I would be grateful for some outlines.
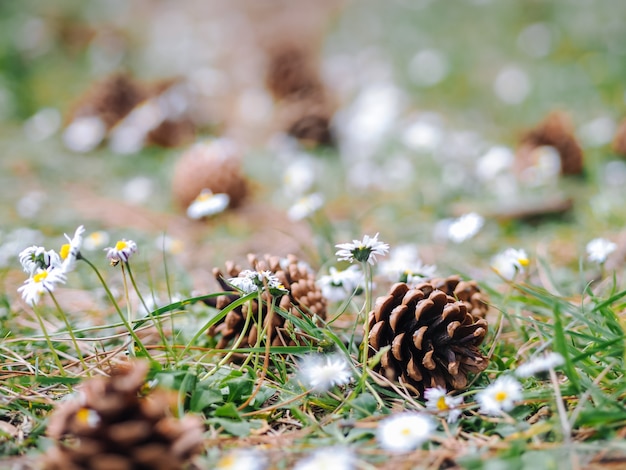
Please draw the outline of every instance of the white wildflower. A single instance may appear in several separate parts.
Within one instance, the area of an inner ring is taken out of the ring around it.
[[[415,412],[404,412],[388,417],[379,423],[376,435],[378,441],[381,447],[385,450],[396,452],[408,452],[413,450],[420,446],[429,438],[435,427],[433,420],[426,415]]]
[[[277,292],[284,293],[288,291],[278,278],[278,277],[268,270],[264,271],[242,270],[237,277],[227,279],[229,284],[246,294],[257,291],[261,291],[266,287],[272,293]]]
[[[58,283],[65,283],[66,278],[64,274],[58,266],[50,266],[49,268],[38,270],[33,276],[26,280],[22,286],[18,288],[18,290],[27,304],[34,305],[38,302],[42,294],[54,291],[55,285]]]
[[[388,259],[380,262],[380,272],[393,282],[416,282],[434,277],[437,269],[435,265],[427,265],[422,262],[418,255],[418,251],[415,245],[406,244],[395,247],[391,250]]]
[[[477,402],[480,406],[479,412],[483,414],[492,415],[496,416],[500,414],[504,411],[509,411],[513,409],[517,401],[521,400],[522,396],[522,388],[520,383],[514,378],[510,376],[502,376],[486,388],[478,393],[476,397]]]
[[[61,260],[58,254],[53,250],[46,250],[44,247],[33,245],[19,252],[18,257],[24,271],[32,276],[37,270],[44,270],[52,266],[60,267],[61,263]]]
[[[350,367],[345,358],[339,355],[311,355],[304,357],[300,365],[300,374],[304,383],[313,390],[319,392],[325,392],[329,390],[334,386],[344,385],[350,382],[352,375]]]
[[[287,214],[288,218],[293,221],[301,220],[309,217],[322,207],[324,203],[324,199],[321,193],[314,193],[302,197],[293,205],[288,209]]]
[[[529,266],[530,261],[526,252],[522,249],[507,248],[504,252],[500,253],[493,258],[491,262],[491,266],[494,270],[494,271],[507,280],[513,280],[517,274],[525,273],[525,268]]]
[[[447,233],[448,239],[457,244],[472,238],[477,234],[484,224],[484,218],[480,215],[474,212],[470,212],[452,221],[448,227]]]
[[[358,265],[350,265],[347,270],[340,271],[333,267],[329,267],[329,274],[321,277],[317,282],[322,292],[323,297],[332,302],[337,302],[345,300],[356,292],[364,283],[364,274]]]
[[[93,251],[101,248],[108,244],[109,240],[109,236],[107,232],[103,231],[95,231],[84,237],[82,248],[89,251]]]
[[[127,262],[132,255],[137,251],[137,246],[135,242],[131,240],[122,239],[118,241],[114,247],[109,247],[104,249],[107,253],[106,257],[110,260],[110,264],[113,266],[117,265],[120,261]]]
[[[526,363],[519,366],[516,371],[517,377],[525,378],[542,373],[543,373],[560,366],[564,364],[564,359],[562,355],[551,351],[550,353],[537,357]]]
[[[346,449],[338,447],[331,447],[329,448],[323,448],[316,451],[310,455],[297,462],[292,470],[352,470],[355,466],[356,459],[353,453]]]
[[[433,388],[429,388],[424,391],[424,396],[426,400],[426,408],[433,411],[447,415],[447,421],[450,423],[456,422],[460,416],[462,411],[458,407],[463,404],[463,396],[449,396],[445,388],[441,387],[435,387]]]
[[[254,450],[246,449],[244,450],[235,450],[230,452],[219,459],[216,466],[216,470],[261,470],[267,467],[267,459],[263,454]]]
[[[80,251],[83,240],[83,234],[85,231],[84,226],[80,225],[76,230],[73,237],[71,239],[66,233],[65,236],[69,243],[62,245],[59,254],[62,261],[61,269],[65,274],[73,270],[77,259],[80,259]]]
[[[378,233],[373,237],[365,235],[362,241],[358,240],[354,240],[350,243],[337,244],[336,247],[340,249],[335,253],[339,261],[345,260],[351,262],[367,262],[373,265],[376,263],[376,255],[384,256],[389,250],[389,245],[378,240]]]
[[[187,209],[187,216],[193,219],[199,219],[215,215],[224,211],[228,206],[230,202],[230,198],[228,194],[222,193],[214,194],[210,189],[203,189]]]
[[[609,254],[617,249],[617,245],[614,243],[604,238],[597,238],[590,241],[586,246],[586,250],[588,257],[588,261],[596,262],[601,264],[605,262]]]

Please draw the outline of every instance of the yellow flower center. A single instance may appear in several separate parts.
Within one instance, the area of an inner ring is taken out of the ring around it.
[[[531,261],[527,258],[519,258],[518,260],[519,264],[525,267],[529,266],[530,262]]]
[[[234,468],[237,458],[236,460],[236,455],[232,454],[223,457],[218,461],[217,465],[219,469],[225,469]]]
[[[213,195],[214,194],[210,191],[204,191],[200,193],[196,199],[196,201],[201,202],[203,202],[209,200]]]
[[[447,404],[445,399],[446,397],[445,396],[441,396],[437,401],[436,405],[438,410],[443,411],[448,410],[449,408]]]
[[[404,436],[410,436],[411,432],[410,428],[406,427],[407,428],[403,428],[400,433]]]
[[[63,244],[60,250],[59,256],[60,254],[61,259],[66,260],[70,253],[70,244]]]
[[[47,277],[48,276],[48,272],[47,271],[43,271],[38,273],[33,276],[33,281],[37,283],[43,282]]]
[[[128,247],[128,245],[126,242],[126,241],[121,240],[116,243],[115,248],[118,251],[120,251]]]
[[[497,402],[502,402],[506,400],[508,396],[508,394],[504,391],[500,391],[496,393],[494,397]]]

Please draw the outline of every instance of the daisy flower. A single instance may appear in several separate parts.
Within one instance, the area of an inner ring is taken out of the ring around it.
[[[266,286],[271,293],[285,293],[288,291],[278,278],[278,277],[268,270],[264,271],[242,270],[237,277],[229,278],[227,282],[245,294],[257,291],[262,291]]]
[[[216,465],[216,470],[261,470],[267,467],[266,457],[259,452],[252,450],[235,450],[227,454],[220,458]]]
[[[550,353],[540,356],[526,363],[519,366],[516,371],[517,377],[525,378],[546,372],[564,364],[564,359],[562,355],[551,351]]]
[[[606,239],[602,238],[597,238],[590,241],[586,246],[586,251],[588,256],[588,260],[594,262],[601,264],[605,262],[609,254],[616,250],[617,246],[616,244]]]
[[[434,387],[434,388],[425,389],[424,396],[426,400],[426,408],[439,413],[447,414],[447,421],[450,423],[456,422],[461,414],[461,410],[457,408],[463,404],[463,397],[459,396],[455,397],[447,395],[446,389],[442,387]]]
[[[380,263],[380,272],[393,282],[419,282],[420,280],[427,279],[434,277],[437,269],[435,265],[424,265],[418,255],[418,251],[415,245],[406,244],[397,246],[391,250],[388,259]]]
[[[318,450],[309,456],[297,462],[292,470],[352,470],[355,466],[355,457],[353,453],[346,449],[338,447],[331,447]]]
[[[94,428],[101,422],[101,418],[97,411],[86,407],[82,407],[76,412],[75,416],[75,420],[80,424],[86,427]]]
[[[413,450],[420,446],[429,438],[435,427],[433,420],[426,415],[415,412],[403,412],[389,417],[380,422],[377,429],[376,437],[381,447],[385,450],[396,452],[408,452]]]
[[[313,390],[319,392],[326,392],[334,386],[344,385],[350,382],[352,375],[349,365],[343,356],[336,355],[330,355],[326,356],[320,355],[311,355],[304,358],[300,365],[300,374],[303,381],[309,387]]]
[[[127,262],[132,255],[137,251],[137,246],[135,242],[131,240],[122,239],[117,242],[114,247],[109,247],[104,249],[107,253],[106,257],[109,259],[112,266],[116,266],[120,261]]]
[[[526,267],[528,267],[530,263],[527,253],[522,249],[507,248],[504,252],[500,253],[493,258],[491,262],[491,266],[497,274],[508,280],[513,280],[518,273],[524,273]]]
[[[52,266],[60,266],[61,260],[58,254],[53,250],[46,250],[44,247],[33,245],[19,252],[18,257],[24,271],[32,276],[37,271],[42,269],[44,270]]]
[[[447,233],[448,239],[456,243],[460,243],[473,237],[478,233],[484,224],[484,218],[480,215],[474,212],[471,212],[463,215],[457,219],[452,220],[448,228]]]
[[[204,217],[208,217],[223,212],[228,206],[230,202],[230,198],[228,194],[222,193],[215,194],[209,189],[203,189],[200,193],[187,209],[187,216],[193,219],[200,219]]]
[[[521,385],[515,378],[508,376],[502,376],[486,388],[477,394],[476,400],[480,407],[479,412],[483,414],[491,415],[495,416],[499,415],[504,411],[509,411],[513,409],[516,402],[522,398],[522,389]]]
[[[315,193],[301,197],[293,206],[292,204],[287,213],[288,218],[293,221],[298,221],[309,217],[322,207],[324,203],[324,197],[319,193]]]
[[[108,244],[109,240],[109,236],[107,232],[103,231],[95,231],[84,237],[82,248],[89,251],[93,251],[101,248]]]
[[[18,290],[28,305],[34,305],[38,302],[42,294],[53,291],[57,283],[65,283],[65,275],[58,266],[51,266],[46,269],[39,269],[33,276],[26,280],[22,286],[18,288]]]
[[[64,234],[69,243],[62,245],[61,249],[59,253],[62,263],[61,269],[65,273],[69,272],[73,270],[77,259],[80,259],[80,251],[83,240],[83,233],[86,231],[82,225],[77,228],[73,237],[71,238],[66,234]]]
[[[345,300],[364,284],[364,275],[358,265],[351,265],[347,270],[340,271],[333,267],[329,267],[329,274],[321,277],[316,283],[320,288],[324,297],[331,302],[339,302]]]
[[[384,256],[389,250],[389,245],[378,240],[378,232],[374,237],[364,236],[363,241],[355,240],[351,243],[344,243],[335,245],[339,250],[335,253],[339,261],[360,262],[367,262],[373,265],[376,263],[376,255]]]

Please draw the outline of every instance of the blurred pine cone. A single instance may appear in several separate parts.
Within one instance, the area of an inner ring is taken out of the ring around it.
[[[115,370],[111,377],[98,377],[90,379],[81,386],[79,398],[61,402],[49,417],[48,435],[58,443],[41,457],[41,467],[47,470],[64,470],[87,469],[91,470],[138,469],[169,469],[174,470],[189,468],[189,460],[202,449],[203,430],[201,421],[196,417],[188,415],[179,420],[169,415],[168,411],[176,402],[175,394],[162,390],[157,390],[142,398],[139,393],[144,384],[148,366],[145,362],[137,361],[126,368]]]
[[[147,98],[148,90],[126,73],[116,73],[93,85],[78,101],[71,113],[71,120],[81,117],[95,116],[100,118],[109,130],[128,114],[134,107]]]
[[[326,307],[327,303],[315,281],[315,274],[307,264],[302,262],[294,255],[289,255],[285,258],[267,255],[260,259],[253,255],[248,255],[248,260],[253,270],[258,272],[269,271],[276,276],[282,285],[289,290],[286,294],[276,297],[276,305],[282,309],[297,317],[301,318],[303,314],[309,316],[316,315],[322,319],[326,319]],[[253,314],[247,330],[243,332],[245,336],[242,346],[254,346],[257,341],[258,330],[256,322],[258,309],[258,301],[252,301],[229,312],[223,320],[209,330],[208,334],[214,336],[221,335],[216,348],[221,349],[226,347],[237,339],[242,333],[247,315]],[[210,300],[206,302],[218,309],[223,309],[241,296],[225,281],[229,278],[237,277],[243,270],[233,262],[226,262],[225,275],[217,267],[212,270],[217,281],[225,291],[234,291],[232,296],[224,295]],[[297,341],[286,332],[289,323],[282,316],[275,312],[272,316],[272,325],[267,334],[273,345],[295,345]],[[263,324],[267,322],[267,306],[270,302],[270,294],[265,290],[262,295],[264,300],[263,313]]]
[[[241,156],[235,143],[225,138],[195,144],[181,155],[175,165],[172,183],[173,199],[185,210],[204,189],[209,189],[214,193],[226,193],[230,198],[229,207],[235,207],[241,204],[248,191],[248,183],[242,172]]]
[[[331,127],[331,120],[334,113],[334,107],[331,103],[328,93],[319,73],[319,64],[312,51],[304,47],[299,47],[292,44],[283,45],[274,48],[269,53],[269,63],[266,78],[266,85],[277,102],[278,124],[287,134],[297,139],[304,145],[308,147],[314,147],[318,145],[334,145],[334,139]]]
[[[269,54],[269,62],[266,77],[266,86],[277,101],[288,99],[293,100],[312,99],[318,101],[324,98],[324,87],[320,78],[317,65],[312,53],[304,48],[295,46],[291,44],[285,44],[274,48]]]
[[[426,282],[411,289],[406,283],[394,284],[387,295],[377,299],[374,310],[370,314],[370,332],[369,336],[370,356],[386,346],[392,347],[381,358],[380,363],[373,369],[392,381],[399,381],[416,395],[421,395],[424,389],[439,386],[451,390],[466,388],[469,373],[479,373],[487,367],[488,361],[479,348],[487,333],[488,325],[484,319],[477,319],[468,312],[465,303],[457,300],[438,289],[432,283]]]
[[[579,175],[583,173],[583,154],[582,149],[574,133],[573,125],[569,117],[564,112],[552,112],[535,128],[522,137],[516,156],[515,167],[518,173],[537,164],[534,150],[543,146],[553,147],[559,154],[561,165],[560,174],[565,175]]]
[[[470,314],[477,320],[485,317],[489,309],[486,299],[475,280],[464,281],[457,275],[452,275],[445,278],[434,278],[426,281],[436,289],[443,291],[447,295],[463,303]],[[420,289],[421,283],[414,287]]]

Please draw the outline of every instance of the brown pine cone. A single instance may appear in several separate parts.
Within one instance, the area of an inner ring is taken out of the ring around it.
[[[204,189],[209,189],[214,193],[226,193],[230,198],[229,207],[233,208],[241,204],[248,191],[248,183],[242,172],[241,156],[235,143],[227,139],[223,138],[195,144],[180,156],[175,166],[172,181],[173,199],[185,210]]]
[[[176,403],[175,394],[162,390],[156,390],[143,398],[139,393],[144,384],[148,366],[146,362],[136,361],[130,367],[114,370],[112,377],[98,377],[90,379],[81,386],[78,398],[59,403],[51,415],[47,432],[50,437],[57,441],[55,446],[41,457],[41,467],[47,470],[66,470],[83,469],[87,470],[146,469],[176,470],[187,468],[190,459],[202,449],[203,437],[203,427],[200,418],[188,415],[179,420],[167,413]]]
[[[370,356],[386,346],[392,347],[383,355],[374,370],[393,382],[399,381],[417,396],[423,394],[424,389],[439,386],[451,390],[458,390],[467,386],[469,373],[479,373],[487,367],[488,361],[479,348],[487,333],[488,325],[484,319],[475,319],[467,310],[465,303],[457,300],[438,289],[431,283],[425,282],[411,289],[406,283],[393,284],[388,295],[377,298],[374,310],[370,314],[370,332],[369,336]]]
[[[464,281],[457,275],[452,275],[445,278],[434,278],[427,281],[431,285],[464,304],[467,310],[476,320],[485,318],[489,308],[486,298],[475,280]],[[415,287],[419,289],[421,284]]]
[[[248,255],[248,260],[253,271],[261,272],[270,271],[289,292],[283,295],[275,295],[277,306],[297,317],[317,315],[321,319],[326,319],[326,307],[327,303],[315,281],[315,273],[304,263],[299,261],[295,255],[289,255],[285,258],[267,255],[260,259],[253,255]],[[216,347],[221,350],[234,342],[242,333],[247,315],[252,314],[247,330],[243,333],[245,337],[240,345],[244,347],[256,345],[258,330],[256,321],[258,316],[258,301],[251,301],[229,312],[223,320],[208,330],[210,336],[221,336]],[[230,261],[226,263],[225,275],[217,268],[212,269],[214,276],[224,290],[233,292],[232,296],[223,295],[206,302],[219,309],[223,309],[239,297],[234,288],[226,282],[227,279],[237,277],[243,270]],[[272,315],[272,325],[267,334],[273,345],[295,345],[298,340],[287,333],[288,322],[275,311]],[[264,300],[262,320],[264,324],[268,321],[267,309],[270,304],[270,295],[265,289],[261,295]]]
[[[562,175],[579,175],[583,173],[583,154],[582,149],[575,135],[573,126],[568,116],[562,112],[552,112],[535,128],[523,136],[516,154],[515,168],[519,172],[535,165],[536,156],[534,150],[539,147],[548,146],[557,150],[560,158]]]
[[[108,77],[101,81],[94,84],[92,88],[88,90],[75,106],[71,114],[71,120],[79,117],[96,116],[101,119],[109,130],[122,119],[136,106],[148,96],[148,90],[129,75],[124,73],[118,73]]]
[[[312,99],[318,101],[324,96],[324,87],[319,76],[318,67],[312,53],[304,48],[295,46],[291,44],[286,44],[274,48],[270,53],[269,62],[266,77],[266,85],[276,100],[288,99],[293,100]]]

